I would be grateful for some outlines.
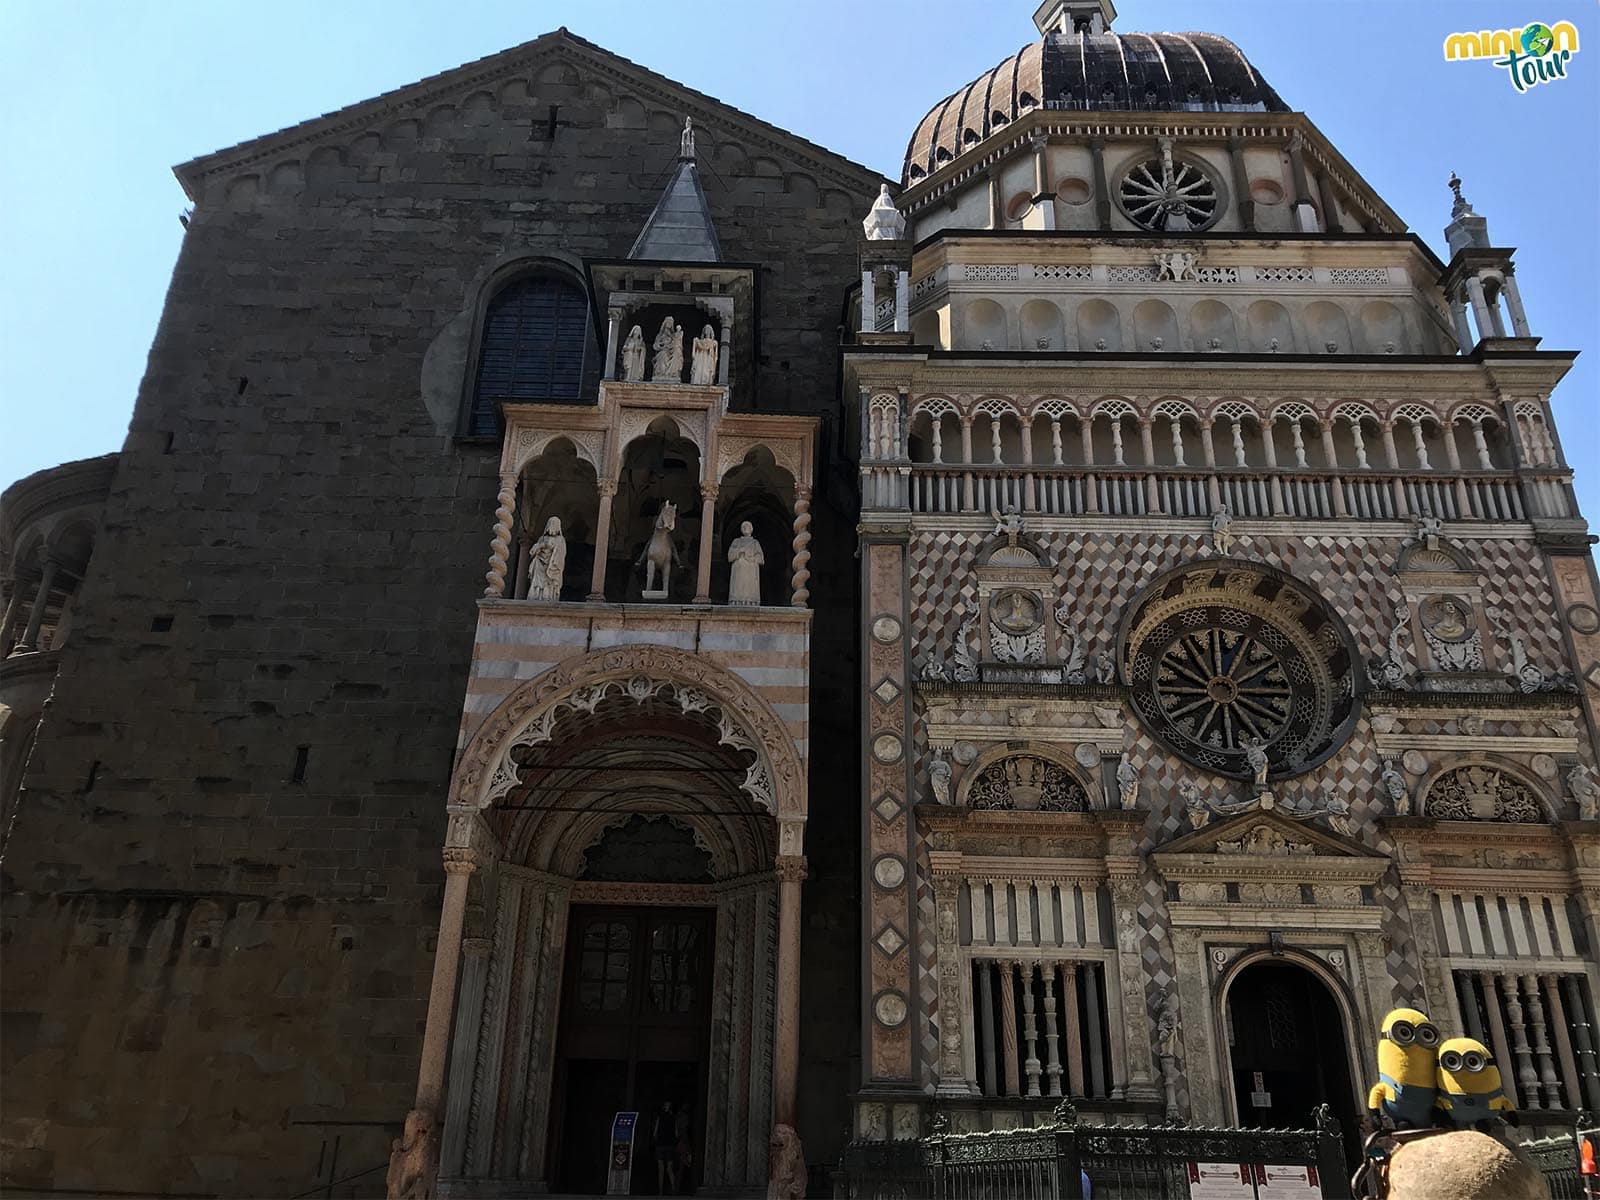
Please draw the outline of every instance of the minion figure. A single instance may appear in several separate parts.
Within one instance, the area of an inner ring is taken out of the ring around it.
[[[1503,1122],[1516,1124],[1515,1108],[1504,1093],[1502,1079],[1491,1053],[1480,1041],[1462,1036],[1444,1041],[1439,1047],[1438,1055],[1436,1104],[1450,1125],[1457,1129],[1474,1129],[1488,1133]]]
[[[1424,1013],[1412,1008],[1398,1008],[1389,1012],[1384,1019],[1378,1041],[1379,1080],[1369,1091],[1368,1106],[1377,1122],[1387,1121],[1395,1129],[1430,1127],[1435,1121],[1436,1087],[1444,1078],[1437,1066],[1436,1052],[1441,1040],[1440,1032]]]

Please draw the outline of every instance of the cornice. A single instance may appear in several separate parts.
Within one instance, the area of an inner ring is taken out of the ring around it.
[[[1378,931],[1382,928],[1383,910],[1375,906],[1334,906],[1326,905],[1268,906],[1245,904],[1204,904],[1168,901],[1166,908],[1173,927],[1260,931],[1264,929],[1324,932],[1336,930],[1354,932]]]

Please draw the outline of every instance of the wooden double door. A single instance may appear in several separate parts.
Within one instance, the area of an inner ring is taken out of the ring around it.
[[[605,1191],[611,1121],[617,1111],[640,1113],[634,1156],[633,1194],[657,1194],[658,1130],[666,1120],[674,1129],[674,1142],[686,1149],[690,1165],[680,1171],[680,1193],[692,1189],[702,1163],[715,917],[715,909],[650,906],[624,907],[574,905],[570,912],[561,1014],[558,1029],[551,1145],[557,1150],[552,1175],[561,1190],[599,1195]],[[663,1105],[671,1103],[672,1117],[663,1117]]]

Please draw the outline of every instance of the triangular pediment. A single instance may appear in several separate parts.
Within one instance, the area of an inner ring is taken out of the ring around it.
[[[1276,809],[1266,810],[1257,809],[1219,820],[1158,847],[1152,854],[1159,866],[1189,856],[1235,856],[1245,859],[1268,858],[1336,857],[1387,860],[1385,856],[1356,840],[1327,830],[1309,821],[1297,820]]]
[[[381,134],[405,119],[423,120],[442,106],[488,103],[492,108],[507,91],[522,86],[537,101],[537,82],[553,64],[564,64],[614,97],[626,96],[649,110],[664,111],[680,126],[684,116],[692,117],[697,127],[713,128],[742,144],[749,153],[772,156],[854,196],[875,193],[884,177],[827,149],[610,52],[561,28],[509,49],[274,132],[195,158],[173,169],[191,199],[199,199],[211,177],[271,169],[306,159],[316,150],[349,144],[365,134]]]

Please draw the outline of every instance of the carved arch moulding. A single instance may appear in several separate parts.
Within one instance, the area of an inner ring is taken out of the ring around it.
[[[571,658],[517,688],[491,713],[471,739],[454,770],[450,803],[487,809],[519,783],[519,770],[512,757],[514,750],[548,741],[558,719],[565,713],[591,711],[606,697],[619,695],[640,703],[667,692],[684,713],[703,713],[718,724],[719,742],[755,756],[740,787],[757,805],[781,819],[803,819],[806,807],[804,766],[784,724],[767,702],[739,677],[698,656],[661,646],[634,646],[609,649]]]

